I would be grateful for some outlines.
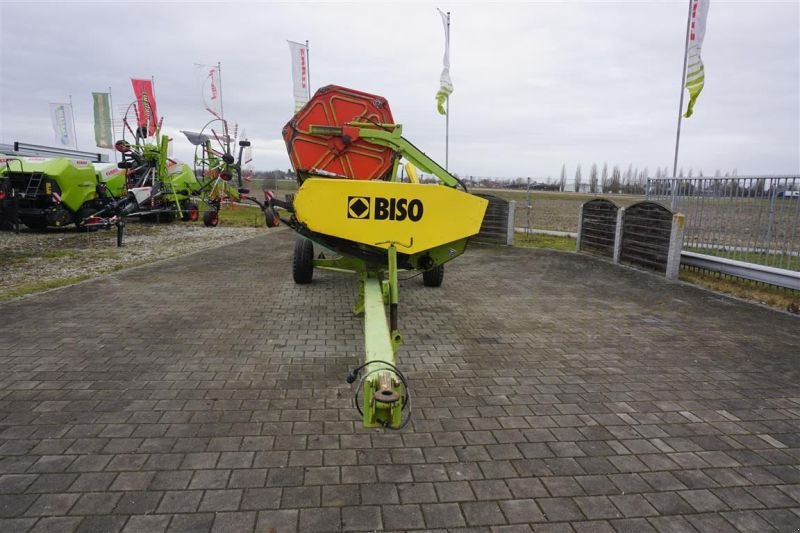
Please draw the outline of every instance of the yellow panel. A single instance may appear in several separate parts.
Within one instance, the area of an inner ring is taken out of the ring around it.
[[[488,202],[484,199],[441,185],[312,178],[306,180],[297,193],[294,203],[297,218],[312,231],[364,244],[387,248],[390,241],[398,243],[398,252],[409,254],[417,253],[479,233]]]

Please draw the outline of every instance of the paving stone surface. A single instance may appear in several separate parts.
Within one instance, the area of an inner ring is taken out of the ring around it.
[[[291,279],[292,232],[283,230],[243,242],[0,305],[0,531],[163,531],[304,532],[436,530],[503,531],[796,531],[800,521],[800,319],[576,254],[478,246],[447,266],[443,288],[424,288],[419,277],[401,282],[400,324],[405,340],[397,358],[411,381],[414,419],[403,431],[362,430],[345,376],[363,357],[362,322],[350,313],[357,292],[354,276],[318,271],[311,286],[296,286]]]

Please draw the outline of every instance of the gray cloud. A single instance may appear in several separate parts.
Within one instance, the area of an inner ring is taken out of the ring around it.
[[[442,26],[432,3],[81,3],[0,3],[0,140],[53,144],[47,102],[74,99],[80,148],[93,146],[91,92],[112,88],[116,107],[133,99],[129,77],[155,77],[158,108],[169,134],[176,135],[175,155],[189,161],[194,150],[176,131],[200,128],[210,116],[202,110],[194,64],[222,62],[225,115],[245,128],[253,141],[257,169],[288,168],[289,164],[279,133],[293,111],[287,40],[309,39],[312,87],[335,83],[386,96],[410,140],[443,163],[445,120],[434,109],[443,48]],[[452,10],[451,71],[455,90],[451,102],[450,160],[452,169],[463,175],[543,178],[558,176],[565,162],[571,175],[578,163],[586,171],[593,162],[648,167],[671,167],[674,143],[687,2],[442,3],[439,7]],[[706,172],[737,168],[740,174],[800,173],[800,9],[797,2],[712,2],[703,56],[706,67],[706,86],[692,118],[683,122],[680,166]]]

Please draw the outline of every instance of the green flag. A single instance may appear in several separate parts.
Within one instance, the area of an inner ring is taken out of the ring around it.
[[[96,146],[102,148],[113,148],[113,138],[110,115],[109,93],[92,93],[94,106],[94,128],[95,132]]]
[[[704,66],[701,59],[701,50],[706,28],[706,22],[710,0],[692,0],[689,26],[689,39],[687,45],[687,62],[685,87],[689,92],[690,99],[684,117],[689,118],[693,113],[693,109],[697,99],[704,87]]]
[[[449,72],[450,65],[449,56],[449,12],[446,14],[437,9],[441,17],[445,33],[445,49],[443,61],[443,69],[440,78],[440,87],[436,95],[438,113],[442,114],[446,114],[445,102],[453,91],[453,87]]]

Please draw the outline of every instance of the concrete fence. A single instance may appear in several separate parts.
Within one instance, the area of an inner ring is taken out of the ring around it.
[[[655,202],[640,202],[625,208],[604,199],[596,199],[583,203],[580,209],[577,247],[577,251],[606,257],[617,263],[621,263],[664,273],[669,280],[677,280],[681,259],[681,251],[685,226],[685,217],[679,213],[674,213]]]

